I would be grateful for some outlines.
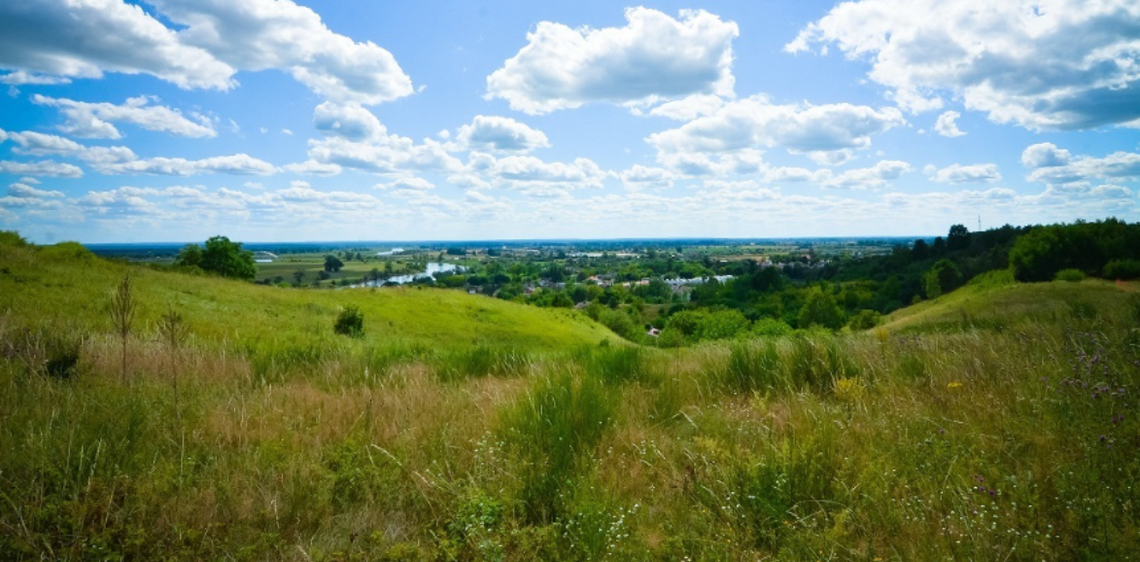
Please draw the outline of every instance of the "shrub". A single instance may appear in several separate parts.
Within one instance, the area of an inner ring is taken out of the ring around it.
[[[342,309],[338,316],[334,325],[334,331],[335,333],[352,337],[362,337],[364,333],[364,318],[363,314],[357,307],[349,305]]]
[[[750,330],[752,334],[759,336],[770,337],[781,337],[789,334],[794,330],[785,322],[775,318],[766,317],[758,319],[754,322]]]
[[[1063,269],[1057,272],[1054,279],[1058,281],[1077,282],[1085,279],[1084,273],[1079,270],[1071,268]]]
[[[1110,261],[1103,267],[1103,276],[1108,279],[1131,280],[1136,279],[1140,279],[1140,260],[1130,259],[1119,259]]]
[[[853,330],[859,330],[859,331],[872,329],[880,324],[882,320],[882,316],[879,312],[872,310],[864,309],[850,319],[848,326]]]

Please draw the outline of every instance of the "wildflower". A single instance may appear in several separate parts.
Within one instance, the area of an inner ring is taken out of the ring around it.
[[[951,382],[947,384],[947,388],[952,390],[955,389],[962,387],[962,382],[958,382],[954,381],[956,382]]]

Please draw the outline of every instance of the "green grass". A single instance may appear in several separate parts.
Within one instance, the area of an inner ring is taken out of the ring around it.
[[[979,283],[892,315],[886,325],[863,334],[808,334],[658,351],[621,344],[613,334],[579,317],[438,290],[316,291],[271,288],[104,262],[69,246],[33,249],[0,245],[0,559],[7,560],[756,560],[1135,560],[1140,549],[1140,467],[1140,308],[1135,285],[1083,281],[1024,285]],[[129,378],[119,377],[119,342],[111,333],[107,309],[111,289],[130,271],[143,311],[128,342]],[[178,350],[157,337],[153,324],[169,303],[185,315],[191,335]],[[333,335],[335,313],[350,304],[366,315],[362,339]]]
[[[315,291],[274,288],[107,262],[85,253],[79,246],[37,248],[0,247],[0,312],[9,311],[32,324],[64,324],[87,333],[103,333],[109,331],[108,296],[124,275],[131,274],[141,305],[136,330],[146,334],[169,305],[182,313],[196,340],[209,347],[225,346],[254,350],[265,348],[267,353],[306,354],[305,349],[335,350],[345,348],[359,349],[379,346],[412,345],[432,351],[481,344],[516,346],[538,351],[562,350],[566,345],[591,344],[616,336],[596,323],[567,311],[535,308],[454,291],[402,288]],[[353,342],[336,336],[331,329],[341,307],[356,306],[364,313],[364,337]],[[35,319],[32,311],[51,311]]]
[[[897,311],[887,316],[879,328],[888,332],[909,332],[957,331],[975,328],[998,330],[1029,326],[1040,323],[1073,323],[1084,324],[1106,315],[1119,319],[1132,313],[1133,303],[1140,302],[1140,283],[1128,283],[1090,279],[1079,282],[1057,281],[1046,283],[1024,284],[992,282],[966,286],[944,296]]]

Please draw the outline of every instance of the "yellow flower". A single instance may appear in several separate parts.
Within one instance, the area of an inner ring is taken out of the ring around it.
[[[947,384],[947,388],[950,389],[956,389],[962,387],[962,383],[958,382],[951,382]]]
[[[836,397],[845,402],[855,402],[860,400],[864,393],[864,386],[858,377],[845,377],[835,380],[833,389]]]

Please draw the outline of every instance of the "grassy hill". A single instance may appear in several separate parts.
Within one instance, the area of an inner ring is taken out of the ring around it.
[[[1093,278],[1078,282],[1057,281],[1046,283],[1023,284],[1014,282],[1007,272],[1001,271],[985,275],[973,283],[941,297],[899,310],[887,316],[881,329],[891,332],[915,333],[924,332],[958,332],[975,328],[1002,329],[1026,328],[1036,324],[1061,325],[1072,319],[1085,319],[1103,316],[1114,323],[1127,322],[1132,309],[1132,303],[1140,299],[1140,282],[1112,282]]]
[[[413,288],[349,289],[334,291],[289,290],[111,262],[97,258],[73,243],[45,247],[0,245],[0,313],[7,313],[11,321],[30,324],[46,323],[94,334],[111,331],[108,310],[111,293],[126,274],[131,274],[139,303],[138,330],[145,334],[170,306],[185,317],[191,333],[206,345],[272,346],[417,346],[435,350],[480,345],[514,346],[542,352],[582,344],[596,344],[603,339],[617,339],[609,330],[581,316],[562,310],[540,309],[454,291],[418,290]],[[365,337],[358,342],[334,335],[331,328],[341,306],[357,306],[365,316]]]
[[[811,333],[668,350],[600,343],[613,335],[575,316],[441,291],[305,291],[269,288],[103,262],[70,245],[31,249],[0,245],[0,560],[673,560],[1131,560],[1140,548],[1140,300],[1134,286],[1096,282],[1017,285],[992,278],[889,316],[886,326],[861,334]],[[107,317],[109,292],[129,270],[144,308],[127,348],[127,377]],[[158,339],[153,325],[168,304],[185,314],[192,336],[175,348]],[[332,319],[344,303],[364,310],[366,337],[357,340],[331,334]]]

